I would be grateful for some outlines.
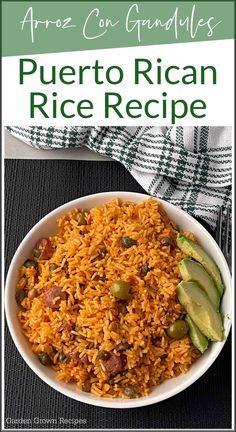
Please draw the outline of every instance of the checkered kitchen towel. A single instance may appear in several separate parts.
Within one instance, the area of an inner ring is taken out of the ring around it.
[[[179,126],[175,127],[36,127],[9,127],[8,129],[12,134],[38,149],[49,149],[74,148],[84,146],[102,155],[108,156],[122,163],[149,194],[168,201],[182,208],[192,215],[202,218],[215,228],[219,206],[223,205],[225,211],[227,206],[231,206],[232,132],[231,127],[184,127]]]

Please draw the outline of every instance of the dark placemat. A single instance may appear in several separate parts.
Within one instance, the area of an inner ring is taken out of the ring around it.
[[[68,398],[58,393],[43,382],[31,371],[19,354],[6,327],[5,344],[6,348],[5,359],[5,382],[6,388],[5,409],[6,427],[17,429],[33,428],[37,429],[62,428],[103,428],[146,429],[215,428],[222,429],[231,427],[231,345],[229,337],[223,350],[213,365],[197,382],[181,393],[161,403],[146,407],[136,409],[120,410],[104,409],[83,404]],[[6,160],[5,167],[5,183],[6,191],[5,195],[6,265],[7,269],[16,248],[29,230],[38,220],[56,207],[68,201],[87,194],[113,190],[143,192],[142,188],[120,164],[113,162],[67,161],[35,160],[31,161],[19,160]],[[69,424],[60,424],[60,418],[73,421]],[[13,420],[19,420],[19,425],[15,424]]]

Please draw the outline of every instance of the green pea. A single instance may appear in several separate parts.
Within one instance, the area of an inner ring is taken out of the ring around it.
[[[58,356],[58,358],[59,362],[64,363],[66,363],[67,359],[67,356],[63,353],[65,352],[61,351]]]
[[[45,366],[49,365],[51,362],[51,360],[48,354],[46,353],[40,353],[39,355],[38,353],[38,358],[42,365],[43,364]]]
[[[117,350],[126,350],[131,348],[131,345],[129,343],[125,342],[124,343],[120,343],[117,348],[119,349]]]
[[[188,332],[188,327],[187,323],[183,320],[176,320],[174,323],[170,324],[170,325],[167,329],[167,333],[169,337],[175,339],[179,339],[185,336]]]
[[[129,283],[122,280],[116,280],[112,285],[110,290],[112,295],[117,298],[121,300],[127,300],[129,293],[129,291],[131,287]]]
[[[17,291],[15,295],[15,299],[18,305],[21,305],[22,301],[27,297],[27,292],[23,290],[18,290],[20,291]]]
[[[37,262],[34,260],[29,259],[25,261],[23,265],[24,267],[29,268],[35,268],[37,266]]]
[[[49,266],[49,270],[52,272],[56,270],[58,267],[58,265],[54,263],[51,263]]]
[[[137,392],[137,388],[134,386],[128,386],[124,388],[124,394],[129,397],[132,398],[136,396]]]
[[[121,242],[123,247],[127,248],[131,248],[129,247],[136,245],[136,240],[133,239],[127,236],[125,236],[121,238]]]
[[[33,248],[33,252],[34,256],[38,258],[41,254],[41,251],[39,249],[35,248],[34,250]]]
[[[147,264],[146,263],[142,265],[141,270],[140,272],[142,276],[146,275],[149,271],[150,270]]]
[[[100,360],[106,360],[110,357],[110,353],[109,352],[104,350],[105,351],[100,351],[98,354],[98,356]]]
[[[86,225],[86,216],[85,212],[81,212],[79,215],[78,220],[78,224],[79,226],[84,225]]]

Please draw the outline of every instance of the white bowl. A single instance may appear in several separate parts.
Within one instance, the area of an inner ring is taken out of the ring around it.
[[[225,342],[217,342],[211,343],[210,348],[193,364],[188,372],[172,379],[167,380],[152,390],[149,396],[143,397],[136,399],[118,399],[99,398],[91,394],[79,391],[74,384],[67,384],[57,380],[55,372],[51,368],[46,368],[38,362],[36,356],[32,353],[30,344],[22,333],[20,325],[17,318],[18,307],[15,301],[15,289],[18,278],[18,269],[28,257],[38,239],[52,235],[57,232],[57,227],[56,222],[57,218],[74,208],[81,208],[90,209],[95,206],[103,204],[114,198],[118,197],[122,200],[130,200],[134,202],[139,202],[147,199],[150,197],[144,194],[125,192],[106,192],[83,197],[64,204],[50,213],[38,222],[29,232],[19,246],[12,260],[6,281],[5,304],[6,316],[11,335],[18,350],[23,358],[29,366],[42,380],[61,393],[73,399],[89,404],[97,406],[113,408],[130,408],[143,406],[153,404],[169,398],[187,388],[207,371],[219,354]],[[225,259],[221,251],[215,241],[203,226],[199,224],[196,220],[180,209],[167,202],[159,200],[170,217],[178,226],[182,230],[192,231],[196,235],[198,240],[204,248],[213,258],[220,269],[225,287],[225,291],[222,302],[221,309],[224,319],[225,337],[229,333],[231,322],[230,318],[231,314],[231,276]]]

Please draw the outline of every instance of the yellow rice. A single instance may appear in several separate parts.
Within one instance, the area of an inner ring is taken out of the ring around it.
[[[167,327],[174,321],[183,317],[184,311],[176,296],[176,286],[181,280],[177,263],[186,256],[176,247],[163,246],[160,241],[162,237],[176,238],[177,228],[169,219],[160,204],[152,198],[138,204],[116,200],[90,210],[91,224],[78,226],[78,217],[82,209],[75,209],[58,220],[59,231],[57,235],[50,238],[54,248],[53,256],[48,260],[39,260],[38,269],[21,267],[17,290],[36,288],[39,295],[31,300],[26,297],[18,314],[23,331],[32,346],[34,354],[47,353],[51,359],[58,378],[68,383],[74,382],[81,391],[89,381],[92,394],[105,397],[125,397],[124,388],[128,386],[135,386],[138,396],[147,395],[153,386],[158,385],[165,380],[187,372],[192,363],[199,357],[200,353],[194,348],[188,335],[178,340],[170,339],[166,333]],[[110,377],[98,356],[99,350],[105,350],[120,355],[118,345],[122,342],[130,343],[130,348],[123,352],[126,362],[123,372],[116,376],[115,382],[110,383]],[[111,285],[118,278],[130,283],[131,288],[126,315],[120,312],[118,301],[110,292]],[[54,285],[59,286],[67,293],[67,300],[62,300],[58,311],[44,305],[43,294],[47,288]],[[80,361],[72,360],[62,363],[58,362],[58,353],[63,351],[66,355],[78,346],[80,358],[87,354],[89,362],[85,365]],[[121,236],[128,236],[137,241],[136,245],[124,250],[121,243]],[[95,260],[100,246],[105,246],[107,253],[104,259]],[[70,324],[74,330],[70,332],[66,329],[60,332],[57,331],[64,322]],[[146,263],[151,270],[144,276],[140,274],[140,268]],[[49,269],[50,263],[55,263],[59,266],[53,273]],[[75,335],[82,335],[85,339],[77,340]],[[38,279],[34,277],[38,270]]]

